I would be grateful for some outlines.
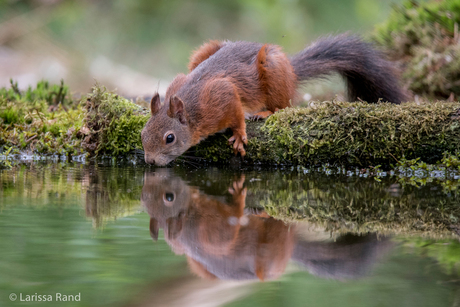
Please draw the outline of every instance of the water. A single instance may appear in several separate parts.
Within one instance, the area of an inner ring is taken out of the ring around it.
[[[31,162],[0,172],[0,306],[331,306],[460,306],[460,250],[458,220],[460,216],[459,194],[449,183],[432,181],[423,185],[394,177],[385,177],[379,182],[371,178],[280,170],[256,170],[236,171],[213,168],[204,169],[125,167]]]

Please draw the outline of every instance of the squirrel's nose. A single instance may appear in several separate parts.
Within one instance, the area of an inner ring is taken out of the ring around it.
[[[144,157],[146,163],[149,164],[153,164],[153,165],[155,164],[155,160],[151,158],[146,155]]]

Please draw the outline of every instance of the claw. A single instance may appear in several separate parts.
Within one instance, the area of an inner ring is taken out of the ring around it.
[[[244,188],[245,177],[244,175],[240,175],[242,176],[237,180],[233,181],[232,188],[231,186],[228,190],[230,194],[235,195],[246,195],[247,189],[248,188]]]
[[[234,181],[233,184],[234,191],[235,190],[241,190],[243,187],[245,180],[245,175],[241,175],[240,179],[238,181]]]
[[[246,153],[244,148],[244,144],[247,144],[247,137],[245,134],[243,135],[237,133],[233,133],[235,134],[230,138],[228,140],[229,144],[232,145],[235,156],[236,154],[237,156],[238,152],[240,153],[242,157],[244,157]]]
[[[250,120],[255,121],[256,121],[265,119],[274,113],[268,110],[267,111],[263,111],[256,113],[249,117]],[[275,112],[279,110],[277,107],[275,110]]]

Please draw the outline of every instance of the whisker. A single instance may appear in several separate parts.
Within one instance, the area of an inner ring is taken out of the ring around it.
[[[201,157],[191,156],[187,156],[183,155],[181,157],[189,159],[201,160],[205,160]]]
[[[196,168],[198,168],[198,166],[193,164],[192,162],[185,160],[183,160],[184,162]]]

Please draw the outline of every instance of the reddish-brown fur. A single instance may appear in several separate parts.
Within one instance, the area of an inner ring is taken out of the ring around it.
[[[177,254],[185,254],[191,271],[201,277],[209,279],[222,278],[258,278],[262,280],[276,278],[282,274],[293,252],[295,231],[291,231],[290,226],[263,213],[259,215],[244,215],[247,190],[244,186],[244,176],[239,180],[234,182],[229,191],[233,198],[229,203],[221,201],[217,198],[205,194],[195,188],[187,186],[183,181],[164,170],[154,173],[146,173],[143,187],[141,200],[151,217],[150,230],[155,226],[152,237],[157,241],[159,228],[163,228],[166,241]],[[165,205],[164,198],[165,192],[174,195],[174,201]],[[228,268],[219,266],[224,262],[228,262]],[[247,223],[240,223],[242,218],[247,218]],[[233,268],[237,271],[244,271],[241,275],[237,272],[232,272]],[[246,272],[245,267],[254,268]],[[235,221],[230,224],[231,218]]]
[[[234,69],[233,67],[220,77],[217,73],[214,79],[207,80],[200,88],[199,103],[198,107],[201,115],[200,121],[202,124],[193,131],[192,143],[197,144],[199,140],[226,128],[231,128],[234,136],[228,140],[233,143],[235,153],[239,151],[243,157],[245,154],[244,145],[248,142],[245,130],[245,113],[260,118],[265,117],[281,109],[289,106],[291,98],[295,97],[297,78],[289,60],[279,47],[266,44],[259,48],[254,65],[243,65],[236,63]],[[191,72],[188,76],[193,75],[193,70],[200,64],[222,48],[226,44],[212,41],[199,48],[191,57],[191,62],[189,66]],[[240,75],[252,75],[255,71],[259,78],[249,78],[239,79]]]
[[[261,111],[253,115],[259,118],[264,118],[280,109],[290,106],[290,100],[295,99],[297,78],[291,65],[288,59],[278,46],[269,45],[265,44],[259,51],[257,55],[257,67],[261,91],[265,94],[263,100],[264,106],[267,111]]]
[[[311,225],[298,223],[289,224],[269,216],[266,212],[252,213],[250,208],[245,210],[247,190],[244,186],[244,175],[229,188],[231,198],[208,195],[197,188],[187,185],[184,180],[175,176],[167,168],[145,173],[141,201],[150,216],[150,231],[153,239],[158,240],[159,228],[163,229],[165,240],[176,254],[185,254],[191,271],[201,277],[211,279],[255,279],[266,280],[279,277],[284,271],[289,260],[294,260],[315,274],[335,278],[345,278],[356,277],[365,273],[367,268],[377,261],[384,251],[390,247],[390,242],[384,237],[370,234],[362,237],[356,236],[343,236],[332,242],[324,240],[326,231],[322,234]],[[253,194],[252,201],[257,202]]]
[[[405,97],[399,87],[391,66],[368,44],[355,37],[339,36],[321,40],[290,58],[285,55],[279,46],[246,42],[211,41],[205,44],[193,53],[190,59],[188,76],[181,74],[176,77],[167,90],[164,104],[161,108],[158,96],[154,96],[151,103],[152,115],[141,134],[147,163],[162,165],[166,164],[208,136],[228,128],[232,129],[233,135],[228,141],[233,144],[234,152],[245,156],[244,146],[247,142],[245,118],[259,119],[267,117],[278,110],[291,106],[297,99],[296,89],[302,80],[326,76],[333,72],[338,72],[346,78],[351,100],[359,99],[375,103],[381,98],[385,101],[400,103]],[[165,139],[168,134],[173,134],[175,141],[166,144]]]
[[[211,40],[198,48],[195,52],[191,55],[188,67],[189,71],[190,72],[196,68],[200,63],[204,61],[216,52],[222,47],[222,43],[219,41],[215,40]]]

